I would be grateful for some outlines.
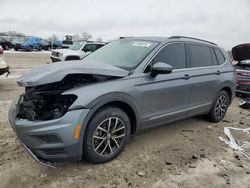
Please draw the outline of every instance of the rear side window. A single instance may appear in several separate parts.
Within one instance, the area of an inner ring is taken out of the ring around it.
[[[185,49],[185,45],[181,43],[175,43],[177,44],[172,44],[168,45],[165,47],[157,54],[153,60],[153,63],[162,62],[170,65],[175,69],[187,68],[186,67],[186,58]]]
[[[209,47],[199,45],[195,45],[191,44],[193,45],[189,45],[190,59],[190,67],[197,67],[212,66],[213,64],[213,62],[210,49]]]
[[[217,59],[219,64],[223,64],[225,62],[225,58],[221,51],[217,49],[214,49]]]

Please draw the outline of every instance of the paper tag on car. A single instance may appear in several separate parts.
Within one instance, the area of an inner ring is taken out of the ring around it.
[[[147,42],[145,42],[137,41],[133,43],[132,46],[143,47],[147,47],[151,46],[151,43]]]

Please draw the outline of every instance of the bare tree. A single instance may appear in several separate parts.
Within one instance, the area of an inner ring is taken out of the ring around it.
[[[98,42],[102,42],[103,41],[101,37],[100,37],[96,39]]]
[[[9,31],[5,32],[1,32],[0,35],[5,36],[12,36],[18,37],[22,37],[26,36],[22,33],[14,31]]]
[[[56,34],[52,34],[52,35],[49,39],[50,43],[51,41],[52,47],[52,49],[54,45],[58,39],[58,35]]]
[[[75,41],[81,41],[81,36],[77,33],[76,33],[72,36],[72,40]]]
[[[86,32],[82,32],[81,35],[82,36],[82,40],[87,41],[92,38],[92,35]]]

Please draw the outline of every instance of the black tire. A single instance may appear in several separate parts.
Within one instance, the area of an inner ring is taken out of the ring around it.
[[[14,48],[15,52],[16,51],[20,50],[18,48]]]
[[[226,113],[229,106],[230,100],[228,93],[224,90],[221,90],[216,97],[215,101],[214,101],[211,109],[210,110],[209,114],[207,115],[210,122],[216,123],[222,120],[224,117]],[[223,99],[224,97],[225,101]]]
[[[83,157],[89,161],[96,164],[100,163],[104,163],[112,160],[118,156],[122,151],[126,145],[128,141],[130,136],[131,124],[128,115],[122,110],[116,107],[106,107],[98,111],[96,115],[92,119],[88,125],[87,129],[85,133],[83,144]],[[109,126],[111,128],[107,131]],[[114,129],[117,130],[119,131],[114,131]]]
[[[31,52],[33,51],[33,47],[31,46],[29,46],[28,51]]]

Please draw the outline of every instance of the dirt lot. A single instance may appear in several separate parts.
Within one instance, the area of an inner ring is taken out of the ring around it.
[[[12,75],[8,78],[0,77],[0,183],[0,187],[87,187],[188,187],[235,187],[239,188],[250,187],[250,167],[249,160],[244,156],[238,153],[233,152],[231,149],[218,139],[219,135],[225,137],[223,131],[223,127],[230,126],[245,128],[250,126],[250,111],[244,110],[238,107],[239,99],[235,99],[223,121],[217,124],[212,124],[200,118],[193,118],[147,130],[132,137],[128,145],[120,156],[115,160],[106,164],[96,165],[91,164],[84,161],[72,163],[59,164],[56,169],[47,168],[36,163],[19,144],[7,120],[7,111],[10,103],[17,95],[23,91],[22,88],[18,88],[14,79],[32,67],[50,62],[48,53],[21,53],[6,53],[5,58],[11,67]]]

